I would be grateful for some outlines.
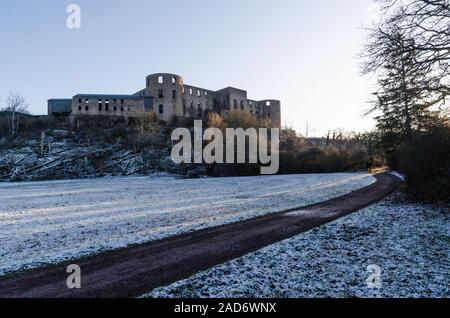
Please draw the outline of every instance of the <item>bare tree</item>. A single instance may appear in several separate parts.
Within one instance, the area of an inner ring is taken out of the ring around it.
[[[28,114],[28,105],[24,97],[17,92],[10,92],[10,93],[6,101],[6,106],[2,109],[6,114],[8,123],[9,135],[12,139],[17,137],[19,132],[19,127],[21,115]]]
[[[310,120],[306,119],[305,124],[305,132],[304,137],[307,139],[309,137],[310,129],[309,121]]]
[[[379,23],[371,28],[369,36],[372,40],[365,49],[365,56],[371,60],[365,67],[366,71],[374,72],[382,68],[385,63],[383,45],[378,45],[383,38],[394,33],[399,34],[408,43],[403,54],[414,54],[414,61],[417,71],[422,74],[422,82],[428,84],[421,89],[428,94],[428,104],[442,106],[450,94],[450,0],[377,0],[382,6],[380,15],[383,17]]]
[[[154,143],[156,138],[159,134],[161,127],[158,118],[156,114],[152,112],[141,112],[135,117],[136,125],[136,135],[138,143],[140,148],[145,147],[146,145]]]
[[[450,2],[446,0],[378,0],[382,4],[381,19],[378,25],[373,26],[369,31],[367,44],[364,48],[362,56],[364,61],[362,68],[364,74],[373,74],[378,78],[379,90],[374,93],[373,108],[369,113],[375,110],[380,110],[382,114],[376,117],[379,129],[392,137],[392,145],[399,144],[406,137],[410,137],[414,131],[420,131],[430,126],[432,122],[440,121],[443,116],[446,103],[450,94]]]

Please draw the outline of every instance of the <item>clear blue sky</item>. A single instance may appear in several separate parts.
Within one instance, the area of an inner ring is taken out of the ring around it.
[[[9,91],[18,91],[27,98],[33,114],[45,114],[46,100],[55,97],[70,97],[78,93],[134,93],[145,86],[145,77],[150,73],[167,72],[182,75],[188,84],[214,89],[230,86],[246,89],[251,99],[273,98],[282,100],[283,122],[303,132],[306,119],[315,130],[314,135],[321,135],[328,129],[343,127],[349,130],[364,130],[373,127],[372,120],[361,116],[368,107],[367,103],[370,87],[366,78],[360,78],[358,54],[364,39],[363,25],[369,17],[370,0],[127,0],[33,0],[0,0],[0,103],[2,107]],[[79,4],[83,12],[81,29],[68,29],[66,7],[72,3]]]

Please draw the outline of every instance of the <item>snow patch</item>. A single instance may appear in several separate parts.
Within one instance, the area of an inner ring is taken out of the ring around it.
[[[183,233],[234,222],[324,201],[372,184],[375,180],[371,175],[356,173],[274,176],[258,177],[183,180],[172,178],[124,177],[93,179],[14,183],[0,183],[0,275],[13,271],[27,269],[136,244],[155,240]]]

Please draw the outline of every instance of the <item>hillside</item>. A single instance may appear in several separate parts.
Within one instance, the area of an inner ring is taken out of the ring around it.
[[[139,151],[130,150],[119,143],[113,144],[105,142],[91,142],[82,134],[69,130],[48,130],[42,138],[29,138],[16,145],[0,148],[0,181],[24,181],[84,178],[111,176],[149,175],[163,173],[176,174],[182,173],[181,168],[173,163],[170,157],[170,150],[168,146],[160,146]]]

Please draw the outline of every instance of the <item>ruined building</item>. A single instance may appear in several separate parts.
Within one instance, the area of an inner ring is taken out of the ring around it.
[[[281,127],[281,119],[280,100],[263,100],[259,101],[248,99],[246,91],[240,89],[229,87],[216,91],[197,87],[185,84],[182,77],[172,74],[160,73],[149,75],[146,79],[146,87],[132,95],[77,94],[71,99],[49,99],[48,104],[48,113],[53,116],[64,115],[76,116],[81,115],[97,115],[133,117],[143,112],[154,112],[162,120],[169,122],[188,118],[195,119],[203,118],[207,113],[212,111],[223,114],[229,111],[237,110],[250,113],[260,119],[270,119],[273,127]]]

